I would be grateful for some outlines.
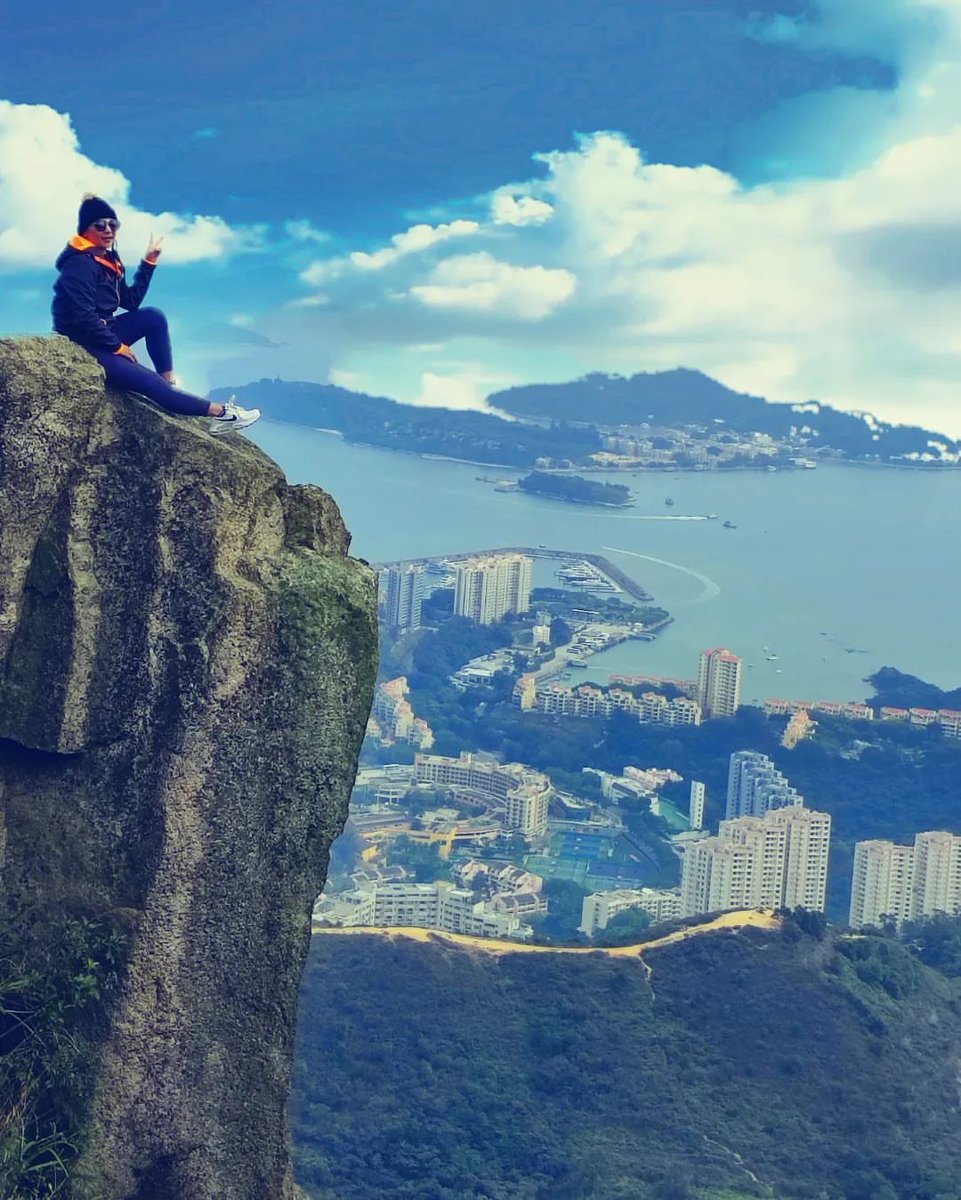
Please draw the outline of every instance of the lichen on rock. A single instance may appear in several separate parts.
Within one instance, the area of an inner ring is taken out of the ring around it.
[[[171,417],[133,397],[105,392],[96,361],[62,338],[0,339],[0,900],[6,929],[4,950],[30,968],[43,963],[66,923],[115,932],[125,949],[114,984],[74,1030],[86,1064],[67,1192],[78,1200],[270,1200],[292,1197],[285,1110],[300,975],[306,951],[311,903],[323,886],[330,843],[342,827],[376,670],[375,580],[368,566],[347,556],[349,537],[333,499],[317,487],[289,487],[277,465],[243,437],[212,438],[201,421]]]

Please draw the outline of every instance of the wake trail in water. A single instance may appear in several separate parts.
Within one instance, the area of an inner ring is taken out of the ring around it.
[[[695,579],[704,585],[704,590],[692,600],[684,603],[695,604],[704,603],[717,597],[721,592],[721,587],[707,576],[693,569],[680,564],[623,549],[606,546],[601,548],[608,552],[621,554],[647,561],[676,570]]]
[[[605,519],[621,521],[657,521],[690,522],[706,521],[712,519],[705,515],[695,514],[620,514],[604,513]],[[590,517],[597,516],[596,512],[577,511],[569,515],[577,517]]]

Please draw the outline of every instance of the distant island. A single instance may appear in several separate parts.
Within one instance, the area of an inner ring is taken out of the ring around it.
[[[893,425],[865,413],[843,413],[819,402],[781,404],[733,391],[697,371],[677,370],[626,377],[592,374],[567,383],[520,386],[488,396],[491,412],[465,411],[412,405],[324,384],[265,379],[241,387],[214,389],[210,399],[221,400],[236,392],[240,403],[261,408],[269,420],[334,432],[355,443],[476,463],[540,471],[572,468],[647,471],[816,468],[823,461],[944,469],[961,466],[961,442],[921,427]]]
[[[631,491],[626,485],[601,483],[575,475],[561,475],[535,471],[518,481],[518,489],[529,494],[542,495],[571,503],[621,507],[631,504]]]

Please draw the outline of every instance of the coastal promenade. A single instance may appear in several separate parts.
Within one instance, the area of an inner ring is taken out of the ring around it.
[[[501,554],[522,554],[531,558],[564,562],[588,562],[613,584],[634,599],[643,603],[651,603],[652,597],[643,587],[604,556],[588,552],[553,549],[545,547],[508,546],[446,555],[438,555],[371,563],[373,570],[381,570],[406,564],[428,565],[438,563],[454,563],[473,558],[484,558]]]

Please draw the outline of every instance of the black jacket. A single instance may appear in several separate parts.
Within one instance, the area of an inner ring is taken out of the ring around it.
[[[78,234],[67,245],[56,261],[59,276],[54,285],[52,312],[55,331],[69,337],[91,351],[115,353],[123,343],[111,329],[111,321],[118,307],[131,310],[139,307],[147,291],[155,266],[141,260],[132,285],[127,286],[123,264],[115,251],[100,249]]]

